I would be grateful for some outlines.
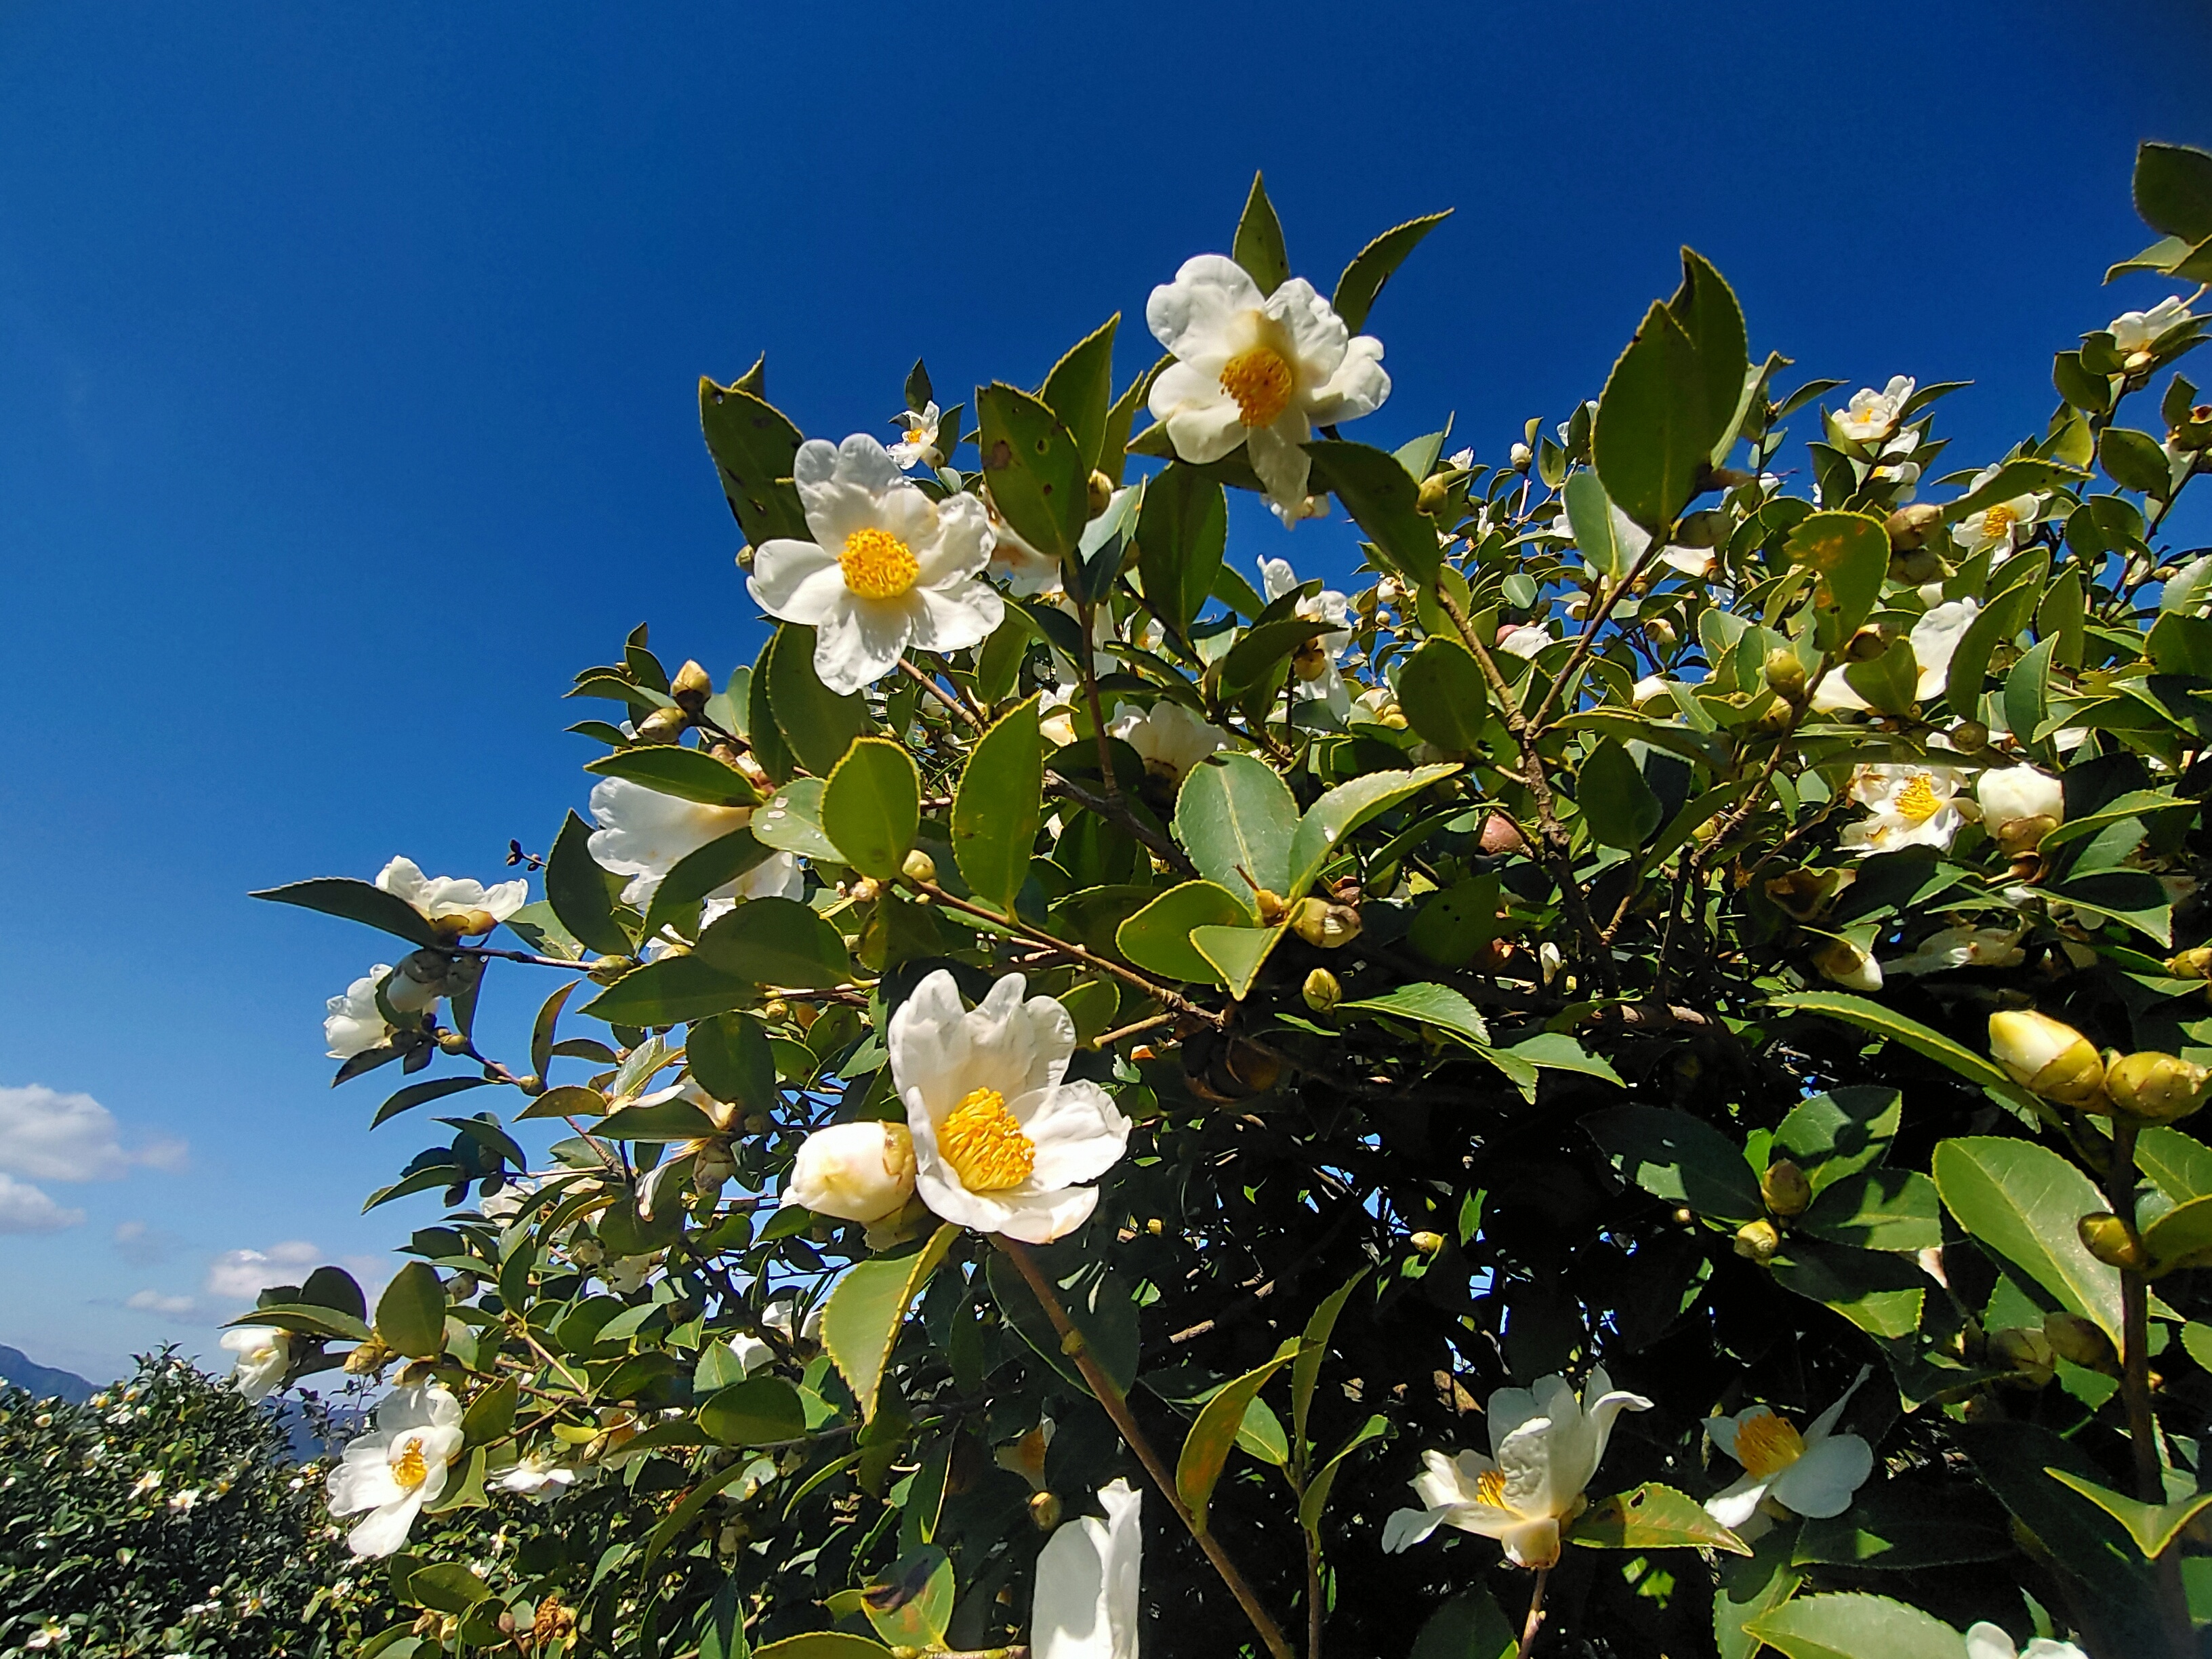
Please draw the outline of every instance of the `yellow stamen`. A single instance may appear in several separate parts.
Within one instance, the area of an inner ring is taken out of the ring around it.
[[[411,1492],[423,1484],[428,1472],[426,1460],[422,1450],[421,1437],[411,1436],[399,1443],[398,1455],[392,1460],[392,1472],[395,1482],[404,1490]]]
[[[873,526],[851,532],[838,560],[848,589],[864,597],[878,599],[896,598],[911,589],[919,575],[918,562],[908,544],[888,532]]]
[[[1922,773],[1914,775],[1893,799],[1893,807],[1897,814],[1914,824],[1923,823],[1942,810],[1947,802],[1937,794],[1931,775]]]
[[[1294,386],[1294,375],[1288,362],[1271,347],[1258,344],[1232,357],[1222,368],[1218,380],[1224,392],[1237,403],[1242,424],[1248,428],[1271,426],[1288,408]]]
[[[1798,1461],[1807,1449],[1803,1438],[1792,1425],[1765,1407],[1759,1408],[1739,1421],[1736,1435],[1735,1456],[1749,1474],[1762,1480],[1775,1474]]]
[[[1478,1502],[1493,1508],[1504,1510],[1510,1508],[1505,1499],[1506,1476],[1501,1469],[1492,1468],[1484,1471],[1478,1478],[1476,1483],[1476,1498]]]
[[[2000,504],[1985,508],[1983,514],[1983,535],[1989,539],[2009,538],[2019,515],[2009,506]]]
[[[942,1154],[969,1190],[977,1192],[1001,1191],[1018,1186],[1030,1176],[1036,1161],[1036,1146],[1020,1127],[999,1091],[986,1088],[971,1091],[946,1117],[938,1133]]]

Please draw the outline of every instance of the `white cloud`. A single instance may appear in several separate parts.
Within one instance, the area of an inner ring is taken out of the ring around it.
[[[180,1316],[191,1314],[198,1308],[196,1299],[187,1295],[165,1295],[150,1289],[143,1289],[133,1293],[126,1299],[125,1306],[132,1310],[155,1313],[169,1316]]]
[[[83,1210],[63,1208],[37,1186],[15,1180],[0,1171],[0,1234],[33,1233],[59,1231],[82,1224],[86,1218]]]
[[[187,1149],[180,1140],[160,1140],[132,1150],[123,1146],[114,1115],[91,1096],[81,1092],[64,1093],[38,1084],[20,1087],[0,1087],[0,1171],[40,1179],[74,1182],[119,1178],[134,1164],[173,1170],[181,1166]]]
[[[272,1285],[296,1282],[321,1258],[318,1248],[311,1243],[295,1240],[274,1243],[265,1251],[241,1248],[221,1253],[210,1264],[204,1287],[208,1294],[238,1301],[253,1301],[261,1291]]]

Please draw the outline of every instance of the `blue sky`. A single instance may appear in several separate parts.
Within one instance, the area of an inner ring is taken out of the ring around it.
[[[1589,393],[1690,241],[1736,284],[1756,348],[1793,355],[1802,375],[1978,380],[1945,408],[1961,463],[2003,448],[2049,413],[2048,356],[2161,287],[2098,288],[2104,266],[2148,241],[2125,194],[2138,137],[2212,143],[2212,19],[2187,0],[1948,5],[1899,15],[1742,5],[1359,6],[1030,8],[159,7],[14,3],[0,8],[0,618],[9,672],[0,745],[0,1213],[77,1223],[0,1238],[0,1340],[99,1376],[162,1339],[204,1351],[266,1256],[375,1260],[432,1211],[428,1199],[360,1217],[360,1199],[426,1141],[402,1124],[367,1132],[382,1078],[331,1093],[318,1020],[381,947],[345,924],[246,902],[246,890],[321,872],[368,876],[398,851],[436,872],[495,878],[509,836],[538,848],[585,792],[567,680],[646,619],[666,654],[726,672],[761,639],[696,420],[696,376],[732,377],[767,350],[770,394],[811,434],[883,431],[917,353],[953,396],[994,377],[1033,385],[1064,347],[1120,309],[1124,377],[1150,360],[1143,301],[1191,252],[1224,250],[1253,168],[1265,167],[1297,267],[1325,288],[1369,235],[1422,211],[1459,208],[1377,304],[1395,395],[1357,435],[1393,444],[1442,423],[1495,460],[1532,414],[1556,419]],[[1340,526],[1285,532],[1245,513],[1231,554],[1345,568]],[[510,1035],[542,990],[523,970],[488,989],[491,1032]]]

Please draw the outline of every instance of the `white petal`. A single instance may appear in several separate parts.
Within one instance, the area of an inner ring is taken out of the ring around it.
[[[1492,1534],[1500,1538],[1509,1559],[1523,1567],[1547,1568],[1558,1563],[1561,1549],[1559,1519],[1549,1516],[1530,1518]]]
[[[1192,257],[1180,267],[1172,283],[1154,288],[1148,300],[1146,313],[1148,329],[1167,350],[1185,362],[1223,351],[1219,343],[1242,313],[1259,310],[1264,301],[1255,283],[1233,259],[1213,253]]]
[[[1346,355],[1349,331],[1325,299],[1303,277],[1291,277],[1268,297],[1264,308],[1267,315],[1280,323],[1289,342],[1300,386],[1321,386],[1337,371]]]
[[[918,587],[911,591],[914,647],[939,652],[965,649],[980,644],[997,629],[1005,617],[1004,598],[986,582],[963,578],[951,586]]]
[[[848,592],[817,623],[817,632],[813,662],[817,676],[827,690],[842,696],[855,693],[892,671],[913,634],[914,613],[906,599],[873,601]]]
[[[1246,441],[1249,432],[1243,423],[1238,406],[1225,398],[1214,404],[1179,407],[1162,416],[1176,457],[1192,465],[1206,465],[1222,459]]]
[[[1308,416],[1317,425],[1328,425],[1371,413],[1386,401],[1391,388],[1390,378],[1382,367],[1382,346],[1374,337],[1361,336],[1353,338],[1332,376],[1307,398]]]
[[[935,506],[928,538],[913,544],[919,567],[918,582],[924,587],[947,587],[981,572],[990,561],[994,537],[988,514],[981,502],[974,496],[960,493]]]
[[[1030,1097],[1036,1103],[1025,1114],[1018,1103],[1012,1109],[1036,1147],[1036,1160],[1028,1184],[1046,1192],[1098,1178],[1115,1164],[1124,1153],[1131,1125],[1104,1091],[1093,1082],[1065,1083]]]
[[[1819,1518],[1839,1515],[1850,1507],[1853,1495],[1871,1473],[1872,1450],[1862,1437],[1852,1433],[1832,1436],[1814,1446],[1775,1477],[1771,1489],[1777,1500],[1799,1515]]]
[[[1382,1537],[1382,1547],[1385,1553],[1400,1553],[1426,1540],[1445,1519],[1448,1510],[1441,1507],[1425,1510],[1401,1509],[1387,1516]]]
[[[404,1543],[412,1523],[424,1500],[419,1490],[398,1501],[377,1510],[349,1533],[348,1549],[357,1558],[380,1558],[391,1555]]]
[[[779,619],[809,625],[817,625],[840,596],[848,591],[838,560],[818,544],[789,539],[775,539],[756,550],[753,570],[747,581],[748,591],[765,611]]]
[[[1291,409],[1269,426],[1248,430],[1248,453],[1254,470],[1273,501],[1293,510],[1301,507],[1308,492],[1311,460],[1301,446],[1312,434],[1304,413]]]
[[[1705,1503],[1704,1508],[1717,1520],[1733,1529],[1744,1524],[1756,1510],[1767,1489],[1768,1482],[1760,1477],[1747,1474]]]
[[[1965,1647],[1967,1659],[2017,1659],[2017,1650],[2010,1635],[2000,1626],[1988,1621],[1981,1621],[1970,1627],[1965,1634]]]

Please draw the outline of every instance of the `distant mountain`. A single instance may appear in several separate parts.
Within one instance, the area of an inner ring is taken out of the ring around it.
[[[57,1396],[72,1404],[81,1404],[96,1391],[96,1385],[73,1372],[40,1365],[14,1347],[0,1345],[0,1379],[25,1389],[38,1399]]]

